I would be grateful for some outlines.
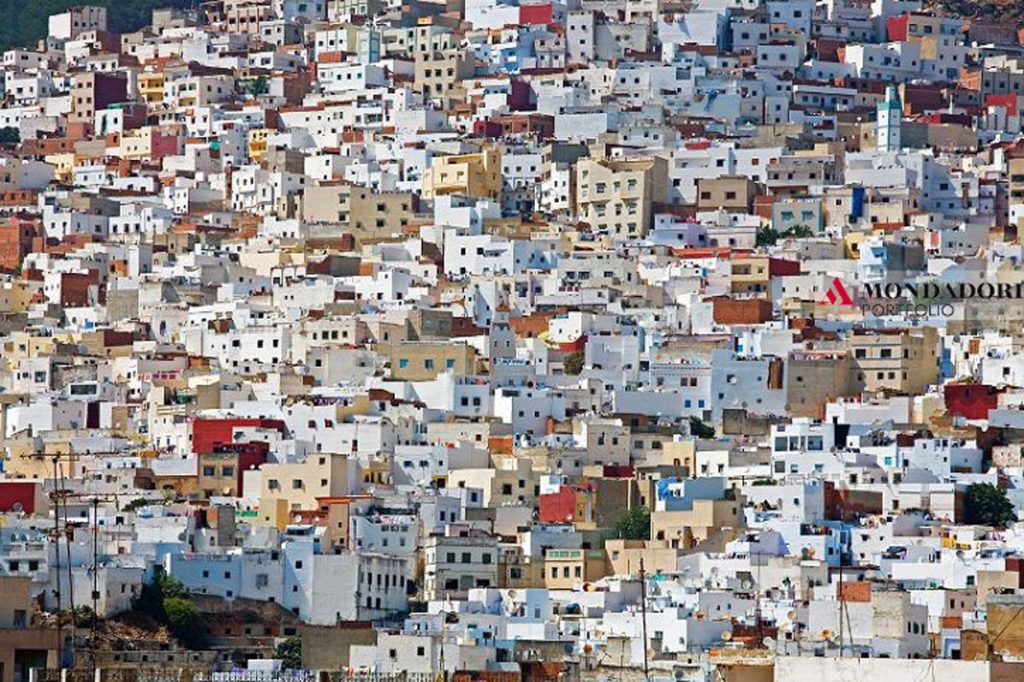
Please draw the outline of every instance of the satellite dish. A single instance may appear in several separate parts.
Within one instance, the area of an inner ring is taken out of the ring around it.
[[[732,638],[732,633],[728,631],[721,633],[721,639],[726,642],[730,641]]]
[[[829,629],[826,629],[822,630],[821,635],[822,639],[828,640],[832,639],[833,634],[831,630]]]
[[[705,616],[704,612],[699,611],[695,613],[695,618],[699,621],[704,620]]]
[[[792,621],[796,620],[798,615],[796,611],[795,610],[791,610],[786,613],[788,619]]]

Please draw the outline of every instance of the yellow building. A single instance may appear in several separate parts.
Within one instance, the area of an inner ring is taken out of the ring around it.
[[[63,182],[71,182],[75,165],[78,159],[76,154],[72,152],[63,152],[44,156],[44,160],[48,163],[54,166],[54,179]]]
[[[731,261],[731,292],[736,293],[761,293],[769,291],[770,285],[770,265],[768,256],[754,256],[750,257],[737,257]]]
[[[140,73],[138,76],[138,90],[140,98],[148,104],[153,104],[162,102],[164,97],[164,91],[165,79],[163,71]]]
[[[260,163],[264,158],[267,148],[267,138],[272,130],[265,128],[257,128],[248,130],[248,151],[250,160],[254,163]]]
[[[501,200],[502,181],[501,168],[502,153],[497,147],[488,146],[475,153],[447,156],[434,159],[431,172],[424,177],[424,196],[431,199],[440,196],[453,194]]]
[[[23,332],[13,332],[7,340],[1,345],[3,359],[9,362],[27,358],[32,358],[47,355],[52,355],[56,352],[58,339],[52,336],[37,336]]]

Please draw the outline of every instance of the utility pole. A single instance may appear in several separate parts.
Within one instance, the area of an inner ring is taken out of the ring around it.
[[[94,496],[92,507],[93,512],[92,525],[93,556],[92,567],[92,613],[90,637],[90,644],[92,663],[93,680],[96,679],[98,651],[97,641],[98,601],[99,594],[98,585],[98,512],[99,498]]]
[[[839,622],[839,658],[843,657],[844,634],[843,623],[843,596],[842,592],[843,584],[843,569],[841,557],[840,558],[838,573],[837,601]]]
[[[56,577],[56,588],[55,592],[56,602],[56,619],[57,641],[56,649],[58,670],[63,670],[63,630],[61,622],[61,614],[62,606],[60,568],[60,511],[58,487],[58,457],[53,458],[53,490],[50,497],[53,503],[54,519],[53,537],[54,543],[54,573]]]
[[[447,671],[445,665],[445,650],[444,650],[447,625],[447,617],[448,615],[447,608],[443,608],[441,613],[442,619],[441,635],[440,642],[439,661],[441,670],[440,675],[441,682],[447,682],[448,678]],[[445,605],[447,606],[448,596],[446,593]]]
[[[71,537],[71,529],[68,522],[68,499],[71,493],[65,486],[65,479],[63,466],[60,467],[61,485],[60,498],[63,502],[63,520],[66,554],[66,570],[68,578],[69,608],[72,626],[71,647],[72,660],[74,656],[74,645],[78,624],[76,610],[73,576],[72,572]]]
[[[649,681],[648,656],[648,640],[647,636],[646,605],[646,575],[643,556],[641,554],[639,574],[641,581],[641,602],[642,624],[643,648],[643,660],[644,678],[645,682]]]
[[[761,591],[760,584],[761,586],[761,553],[757,550],[754,555],[756,562],[755,608],[756,628],[758,640],[757,646],[759,649],[763,642],[762,616],[760,603]]]

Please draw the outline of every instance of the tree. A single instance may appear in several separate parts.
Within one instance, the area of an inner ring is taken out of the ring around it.
[[[807,225],[799,224],[791,227],[786,230],[781,232],[771,227],[762,228],[757,231],[756,238],[756,246],[761,247],[775,245],[780,239],[795,238],[807,238],[815,235],[815,231]]]
[[[770,227],[765,227],[757,231],[756,238],[756,246],[761,247],[774,245],[778,240],[780,236],[777,231]]]
[[[643,540],[650,540],[651,526],[650,510],[646,507],[642,506],[632,507],[617,523],[615,527],[616,533],[620,539]]]
[[[135,610],[147,614],[160,623],[166,623],[166,612],[164,606],[166,599],[177,597],[184,597],[186,593],[183,585],[176,579],[166,574],[163,568],[158,566],[154,570],[153,580],[149,583],[143,586],[140,595],[135,604]]]
[[[565,357],[563,361],[563,368],[566,375],[579,375],[583,370],[585,358],[585,354],[583,350],[576,350]]]
[[[282,666],[286,669],[297,670],[302,668],[302,642],[300,637],[296,636],[291,636],[282,641],[276,648],[276,657],[282,661]]]
[[[0,0],[0,10],[5,20],[0,23],[0,52],[17,47],[34,47],[36,42],[48,35],[48,15],[61,13],[71,7],[83,4],[80,0],[32,0],[28,2],[21,0]],[[152,22],[152,9],[168,7],[186,8],[195,6],[195,0],[91,0],[87,4],[108,7],[108,29],[115,33],[132,32]]]
[[[129,512],[134,512],[146,506],[159,505],[164,503],[164,499],[155,499],[144,497],[136,498],[127,503],[122,509],[122,511]]]
[[[698,438],[705,439],[711,439],[715,438],[716,433],[714,428],[705,424],[702,420],[695,416],[691,416],[689,421],[690,427],[690,434]]]
[[[248,82],[246,86],[247,92],[254,97],[256,97],[269,93],[269,82],[266,77],[260,76]]]
[[[206,631],[201,614],[188,597],[188,593],[181,582],[170,576],[161,568],[156,567],[152,581],[144,586],[134,606],[136,611],[150,616],[157,622],[167,627],[170,632],[189,649],[202,649],[206,643]]]
[[[10,126],[0,128],[0,145],[17,145],[20,141],[20,132],[18,128]]]
[[[969,524],[975,524],[999,527],[1005,527],[1017,521],[1017,514],[1013,504],[1009,500],[1003,490],[992,484],[986,483],[978,483],[968,486],[964,500],[965,522]]]
[[[806,225],[800,224],[801,225],[796,225],[790,228],[783,233],[783,237],[790,238],[808,238],[816,235],[813,229]]]
[[[202,618],[197,608],[189,599],[182,597],[171,597],[164,600],[163,605],[168,630],[189,649],[199,649],[204,647],[206,642],[206,633]]]

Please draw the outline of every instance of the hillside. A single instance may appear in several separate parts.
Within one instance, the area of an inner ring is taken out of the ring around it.
[[[46,36],[48,15],[59,13],[72,6],[86,4],[109,6],[108,22],[110,29],[116,32],[132,31],[150,24],[152,9],[166,7],[187,7],[196,5],[195,0],[91,0],[87,3],[80,0],[0,0],[0,15],[4,16],[0,27],[0,51],[23,46],[34,47],[38,40]]]
[[[993,19],[1020,20],[1024,15],[1024,0],[982,0],[978,1],[964,0],[933,0],[925,4],[950,16],[957,16],[967,18],[976,18],[981,17]]]

